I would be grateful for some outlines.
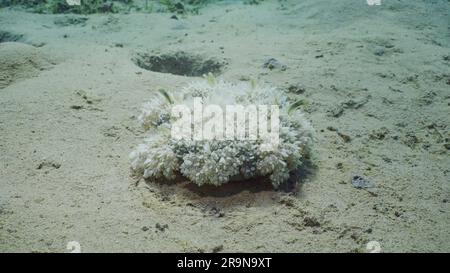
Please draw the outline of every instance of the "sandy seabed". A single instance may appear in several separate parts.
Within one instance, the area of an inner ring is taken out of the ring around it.
[[[382,6],[369,6],[363,1],[304,0],[280,2],[270,1],[254,6],[229,1],[208,6],[197,15],[179,16],[178,21],[166,13],[140,13],[84,16],[35,14],[13,9],[0,10],[0,96],[0,252],[65,252],[68,241],[79,241],[83,252],[364,252],[369,241],[378,241],[383,252],[450,252],[450,26],[448,1],[382,1]],[[230,81],[255,79],[278,87],[295,100],[302,99],[306,101],[302,109],[316,130],[316,169],[301,179],[297,186],[289,191],[273,191],[269,185],[255,181],[226,185],[222,188],[198,187],[183,181],[169,184],[144,182],[131,175],[128,154],[142,140],[144,133],[136,120],[142,104],[161,88],[174,92],[196,78],[149,71],[136,65],[135,57],[174,53],[180,51],[207,59],[213,58],[225,63],[220,77]],[[362,175],[376,185],[369,189],[356,189],[351,182],[352,175]],[[271,57],[283,64],[271,70],[263,66]]]

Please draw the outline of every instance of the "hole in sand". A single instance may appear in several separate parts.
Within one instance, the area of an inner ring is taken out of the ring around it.
[[[203,207],[213,205],[219,208],[226,208],[251,204],[255,206],[263,206],[273,203],[273,198],[279,195],[279,192],[275,191],[269,181],[262,179],[262,178],[236,182],[231,182],[218,187],[210,185],[198,186],[180,177],[177,181],[163,182],[148,181],[144,180],[142,185],[146,185],[146,189],[153,193],[161,202],[171,202],[176,200],[177,203],[186,205],[190,204],[196,207]]]
[[[145,53],[136,53],[132,60],[138,66],[144,69],[156,72],[167,73],[186,76],[202,76],[209,73],[216,74],[216,75],[220,73],[224,65],[224,63],[212,58],[204,58],[198,55],[194,55],[182,51],[178,52],[159,55],[152,55]]]
[[[221,208],[245,205],[262,206],[273,203],[276,198],[285,194],[301,194],[303,183],[307,177],[311,177],[315,175],[316,171],[316,167],[308,161],[298,169],[292,173],[288,181],[275,190],[267,177],[255,177],[251,179],[239,181],[234,181],[218,186],[209,185],[197,186],[180,175],[175,179],[171,181],[162,180],[158,181],[142,180],[142,185],[146,185],[146,189],[155,194],[163,201],[177,200],[183,202],[181,200],[194,205],[214,204]]]

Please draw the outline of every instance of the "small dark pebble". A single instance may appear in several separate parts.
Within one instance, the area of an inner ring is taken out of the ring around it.
[[[288,207],[294,207],[295,205],[295,199],[291,197],[285,196],[287,197],[282,197],[279,201],[279,203],[284,205]]]
[[[79,105],[73,105],[69,108],[76,110],[79,110],[83,108],[83,106]]]
[[[370,139],[375,140],[381,140],[385,139],[388,134],[389,134],[389,130],[385,127],[383,127],[376,130],[373,130],[369,136]]]
[[[354,240],[355,241],[357,241],[360,237],[361,236],[356,233],[352,233],[350,236],[350,238]]]
[[[225,215],[225,213],[221,211],[221,209],[216,207],[212,207],[211,209],[211,213],[215,216],[219,218],[224,217]]]
[[[305,88],[302,86],[298,84],[293,84],[295,85],[290,85],[288,88],[288,92],[296,94],[303,94],[305,92]]]
[[[59,163],[48,161],[44,161],[40,163],[37,167],[38,170],[42,169],[46,167],[54,168],[55,169],[59,169],[61,166],[61,164]]]
[[[385,49],[383,47],[379,47],[374,50],[374,54],[378,56],[381,56],[385,54]]]
[[[337,118],[341,116],[344,112],[344,107],[341,105],[336,105],[334,106],[330,109],[327,111],[329,116],[335,117]]]
[[[168,224],[161,225],[160,223],[156,223],[155,228],[162,232],[163,232],[168,228]]]
[[[214,207],[211,208],[211,212],[214,216],[218,217],[222,217],[225,216],[225,213],[221,211],[221,209],[214,206]]]
[[[352,175],[351,181],[352,185],[356,188],[361,189],[365,189],[374,187],[374,183],[369,180],[359,175],[354,175],[353,177]]]
[[[61,168],[61,164],[59,163],[47,161],[44,161],[40,163],[39,164],[36,169],[41,170],[45,168],[50,168],[57,169]]]
[[[383,161],[385,161],[387,163],[392,163],[392,159],[389,158],[385,156],[382,157]]]
[[[330,126],[329,127],[328,125],[327,130],[332,131],[338,131],[338,129],[334,127]]]
[[[279,70],[284,71],[286,70],[286,66],[281,64],[278,60],[274,58],[269,58],[271,59],[266,60],[263,65],[264,68],[267,68],[271,70],[276,69],[281,69]]]
[[[170,198],[167,196],[163,196],[162,198],[161,196],[161,201],[166,202],[166,201],[170,201]]]
[[[320,225],[320,224],[316,218],[312,217],[305,217],[304,220],[304,225],[308,227],[319,227]]]
[[[10,233],[16,233],[17,231],[18,230],[8,229],[7,228],[7,232]]]
[[[276,59],[272,58],[268,60],[263,64],[264,68],[269,68],[271,70],[275,68],[279,65],[279,63]]]
[[[345,142],[347,143],[351,141],[351,137],[348,135],[341,132],[336,128],[331,126],[329,126],[328,125],[327,130],[335,132],[341,137],[344,141]]]
[[[345,143],[351,142],[351,138],[350,136],[345,134],[338,131],[337,134],[342,138]]]
[[[219,246],[214,247],[212,250],[213,253],[217,253],[223,250],[224,246],[223,248],[223,245],[219,245]]]

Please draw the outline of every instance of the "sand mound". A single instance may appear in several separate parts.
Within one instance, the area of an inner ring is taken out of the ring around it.
[[[4,88],[9,85],[19,80],[29,78],[38,75],[40,71],[51,68],[49,67],[55,63],[52,59],[52,57],[46,54],[40,49],[26,44],[14,42],[8,42],[4,43],[0,43],[0,89]]]

